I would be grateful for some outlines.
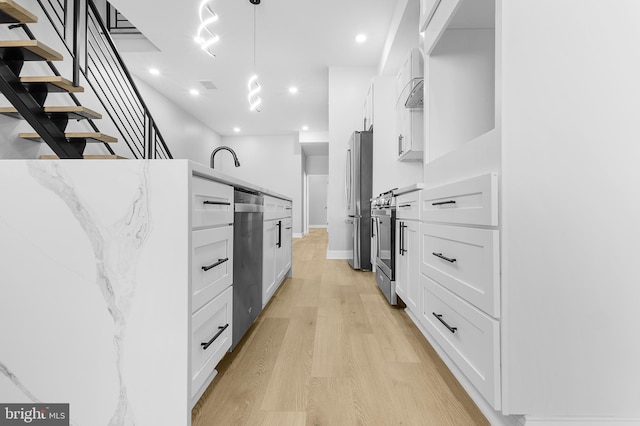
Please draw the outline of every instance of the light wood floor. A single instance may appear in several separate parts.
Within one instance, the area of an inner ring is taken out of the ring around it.
[[[389,306],[377,287],[373,273],[352,271],[345,260],[326,260],[327,236],[325,229],[312,229],[310,235],[293,241],[293,278],[286,280],[233,353],[227,354],[218,367],[219,373],[193,411],[193,426],[234,425],[372,425],[488,425],[487,421],[403,310]]]

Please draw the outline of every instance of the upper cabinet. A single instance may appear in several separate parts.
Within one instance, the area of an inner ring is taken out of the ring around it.
[[[441,0],[420,0],[420,16],[419,27],[421,32],[425,30],[431,19]]]
[[[373,126],[373,106],[374,86],[372,82],[368,90],[363,109],[363,129],[361,130],[367,131],[372,130]]]
[[[490,132],[495,128],[496,116],[496,81],[495,60],[496,56],[495,25],[495,0],[439,0],[431,18],[423,29],[422,38],[422,46],[425,57],[425,100],[424,114],[425,124],[425,151],[429,153],[425,163],[435,160]]]
[[[421,161],[423,157],[424,136],[423,121],[423,104],[424,94],[423,90],[424,74],[423,59],[419,49],[413,48],[410,52],[402,67],[396,76],[396,91],[397,95],[396,108],[397,154],[398,161]]]

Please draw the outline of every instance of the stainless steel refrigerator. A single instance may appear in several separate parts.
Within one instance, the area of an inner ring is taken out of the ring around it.
[[[371,270],[370,252],[371,236],[371,214],[370,201],[372,194],[373,142],[371,131],[358,131],[353,133],[350,139],[347,154],[345,179],[346,189],[346,197],[348,217],[347,222],[350,228],[350,232],[353,242],[353,257],[348,261],[352,268],[360,270]]]

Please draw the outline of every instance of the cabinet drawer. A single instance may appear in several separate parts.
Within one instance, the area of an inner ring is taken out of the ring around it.
[[[233,283],[233,226],[228,225],[223,227],[195,230],[192,235],[192,312],[196,311]]]
[[[495,230],[463,227],[448,226],[423,223],[421,229],[422,258],[420,268],[422,273],[434,279],[448,289],[495,318],[500,316],[500,272],[499,249],[499,231]]]
[[[287,217],[291,217],[292,213],[292,202],[273,197],[264,195],[264,221],[269,220]]]
[[[192,176],[192,182],[191,195],[192,201],[192,227],[194,228],[233,223],[233,212],[234,194],[233,187],[195,176]]]
[[[488,174],[438,187],[423,190],[421,196],[421,220],[425,221],[458,224],[493,226],[498,226],[498,176],[494,173]]]
[[[232,305],[233,289],[230,287],[192,316],[191,368],[191,399],[203,388],[208,385],[216,366],[231,346],[232,326]]]
[[[428,331],[465,375],[491,405],[496,410],[500,409],[500,365],[499,322],[489,317],[444,288],[429,278],[421,274],[421,281],[423,304],[422,314],[420,320]]]
[[[396,197],[396,215],[397,219],[410,219],[419,220],[419,209],[420,205],[419,201],[420,197],[420,191],[415,191],[409,193],[403,194]]]

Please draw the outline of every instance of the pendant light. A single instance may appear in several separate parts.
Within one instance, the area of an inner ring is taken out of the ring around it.
[[[212,0],[203,0],[200,5],[199,10],[199,15],[201,24],[198,28],[197,34],[195,40],[200,46],[202,50],[212,57],[216,57],[211,48],[211,46],[218,41],[220,37],[211,30],[211,28],[218,19],[218,15],[212,10],[211,6]]]
[[[261,90],[261,87],[258,81],[258,77],[255,70],[256,70],[256,17],[255,8],[254,6],[253,15],[253,75],[249,78],[248,83],[248,100],[250,107],[250,111],[254,111],[261,112],[258,108],[262,101],[258,94]],[[249,0],[251,4],[255,6],[259,5],[261,0]]]

